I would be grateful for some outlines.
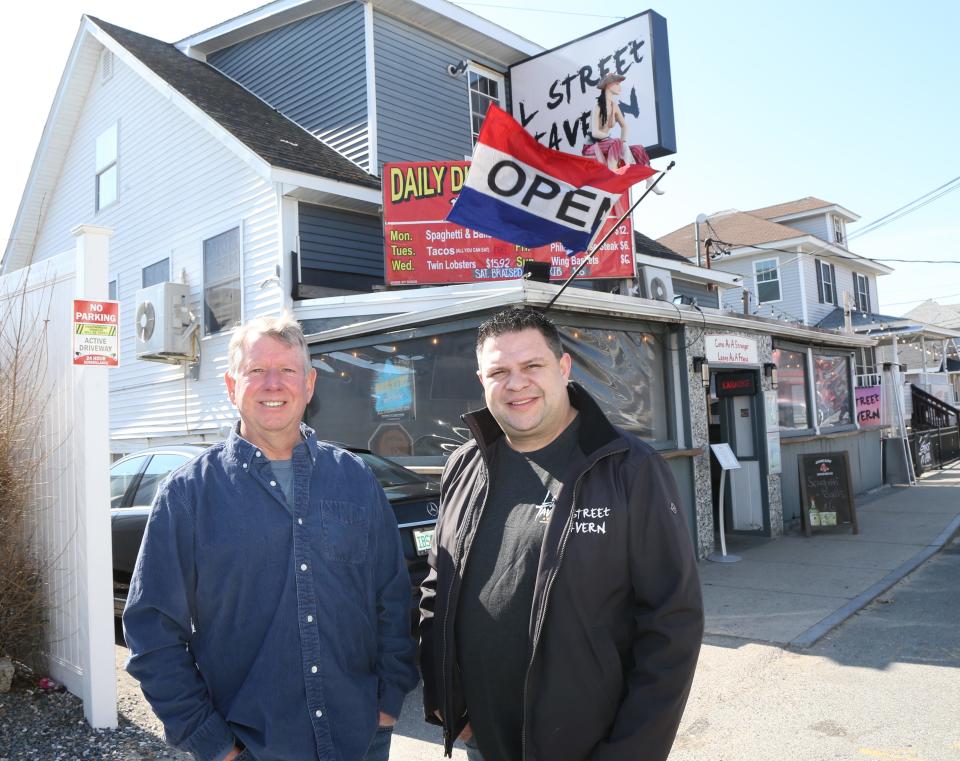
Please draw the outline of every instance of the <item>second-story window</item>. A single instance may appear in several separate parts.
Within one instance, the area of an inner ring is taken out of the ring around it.
[[[114,202],[118,196],[118,171],[117,167],[118,153],[118,124],[115,122],[97,137],[95,147],[95,162],[96,180],[95,209],[99,211]]]
[[[204,316],[204,335],[211,335],[233,327],[241,321],[241,314],[240,264],[241,260],[240,241],[240,228],[236,227],[203,242]]]
[[[837,305],[836,272],[834,265],[816,258],[815,263],[818,286],[818,295],[820,303],[825,303]]]
[[[838,216],[833,216],[832,218],[833,222],[834,242],[839,245],[844,246],[846,245],[844,225],[844,221]]]
[[[869,280],[867,276],[859,273],[854,273],[854,279],[856,306],[856,310],[864,312],[870,312]]]
[[[476,144],[480,130],[488,108],[493,103],[503,108],[504,86],[504,80],[502,76],[488,69],[482,68],[471,64],[468,68],[467,73],[471,114],[471,127],[472,145]]]
[[[781,293],[778,263],[778,259],[772,259],[754,262],[757,291],[757,297],[758,303],[776,302],[781,300]]]
[[[142,279],[141,288],[147,288],[156,284],[169,281],[170,267],[170,261],[168,257],[142,268]]]

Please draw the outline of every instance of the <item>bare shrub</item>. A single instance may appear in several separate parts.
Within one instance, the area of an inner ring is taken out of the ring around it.
[[[41,415],[48,396],[44,393],[50,291],[45,287],[38,293],[31,293],[28,288],[29,274],[28,268],[19,275],[8,276],[6,290],[0,284],[0,654],[28,664],[36,664],[43,646],[47,619],[43,561],[37,547],[37,525],[33,505],[34,484],[43,458],[40,431]]]

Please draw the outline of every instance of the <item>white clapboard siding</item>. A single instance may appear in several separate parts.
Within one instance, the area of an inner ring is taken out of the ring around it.
[[[171,280],[189,283],[194,313],[202,320],[202,241],[238,226],[242,229],[243,319],[280,310],[284,299],[278,286],[263,282],[275,274],[281,259],[276,189],[196,121],[116,59],[114,76],[106,84],[94,78],[55,192],[51,194],[37,244],[38,259],[71,247],[70,229],[83,222],[111,227],[110,277],[117,276],[121,315],[121,366],[110,371],[112,452],[125,453],[155,442],[189,438],[214,438],[235,415],[223,388],[222,375],[226,367],[227,334],[201,338],[200,379],[184,381],[183,367],[135,360],[135,294],[141,286],[141,268],[169,257]],[[119,122],[119,200],[98,213],[94,211],[95,138],[114,121]]]

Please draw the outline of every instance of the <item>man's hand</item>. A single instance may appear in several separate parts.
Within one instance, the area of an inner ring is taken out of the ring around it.
[[[380,710],[379,717],[379,727],[391,727],[395,725],[397,721],[396,718]]]
[[[224,757],[223,761],[231,761],[236,758],[240,755],[241,751],[238,747],[234,746],[234,748],[229,752],[227,756]]]
[[[471,726],[469,722],[468,722],[463,729],[458,737],[458,739],[466,742],[471,739],[473,735]],[[435,710],[434,714],[442,723],[443,719],[440,710]]]

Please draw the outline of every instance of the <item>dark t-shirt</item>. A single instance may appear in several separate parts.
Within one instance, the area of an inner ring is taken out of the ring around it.
[[[490,492],[467,558],[456,623],[458,658],[468,713],[473,732],[485,761],[520,761],[524,681],[530,654],[529,622],[536,575],[545,528],[562,485],[560,478],[577,446],[579,423],[578,416],[557,439],[541,450],[521,453],[512,449],[503,437],[494,447],[491,457]]]

